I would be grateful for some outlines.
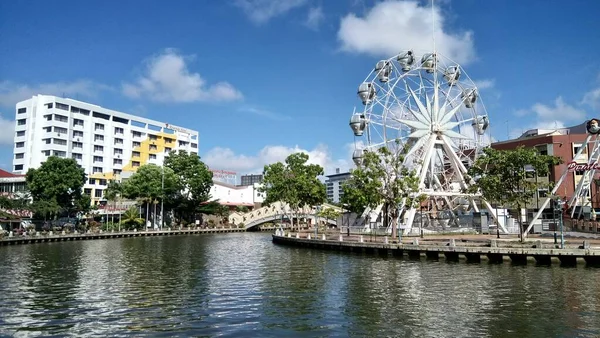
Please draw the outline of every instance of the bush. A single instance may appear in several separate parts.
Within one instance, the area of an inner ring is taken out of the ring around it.
[[[244,223],[240,223],[238,226],[238,228],[244,228],[245,226],[245,224]]]

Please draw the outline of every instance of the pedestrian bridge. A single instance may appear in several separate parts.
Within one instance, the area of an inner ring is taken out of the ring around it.
[[[228,217],[229,223],[238,225],[243,223],[245,229],[249,229],[265,223],[281,220],[283,216],[296,219],[305,218],[312,219],[312,224],[316,224],[316,219],[323,222],[325,221],[329,224],[333,225],[337,225],[337,219],[326,219],[318,216],[318,212],[316,207],[306,207],[301,209],[297,212],[292,210],[287,204],[280,202],[276,202],[269,205],[244,213],[234,212]],[[335,210],[341,214],[343,210],[339,207],[326,203],[321,206],[321,210],[328,208]]]

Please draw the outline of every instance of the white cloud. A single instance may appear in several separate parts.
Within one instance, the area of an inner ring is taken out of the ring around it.
[[[228,101],[241,100],[243,96],[240,91],[235,88],[228,82],[219,82],[209,86],[203,78],[197,73],[190,73],[186,61],[186,57],[178,54],[175,50],[167,49],[162,53],[149,59],[146,63],[145,73],[134,83],[124,83],[122,89],[124,95],[133,98],[146,97],[151,100],[162,102],[185,102],[208,101]]]
[[[432,50],[432,12],[431,7],[423,6],[418,1],[393,1],[389,0],[377,3],[363,18],[351,13],[342,18],[338,34],[342,49],[349,52],[365,53],[376,56],[390,57],[403,50],[411,49],[418,53]],[[445,20],[439,7],[434,9],[436,50],[443,55],[450,58],[459,63],[465,64],[475,59],[472,32],[452,33],[448,32],[444,26]]]
[[[298,152],[303,152],[309,155],[309,163],[319,164],[324,167],[326,174],[334,173],[336,168],[340,168],[342,172],[346,171],[351,167],[352,163],[351,156],[341,159],[334,159],[326,145],[319,145],[311,150],[307,150],[298,146],[290,147],[279,145],[275,146],[266,146],[257,153],[253,155],[237,154],[229,148],[217,147],[210,150],[202,156],[202,160],[212,169],[218,169],[235,171],[239,174],[250,173],[262,173],[265,165],[278,162],[283,162],[288,155]]]
[[[600,109],[600,88],[597,88],[585,93],[581,103],[587,105],[596,110]]]
[[[535,122],[522,124],[522,128],[513,129],[510,133],[510,138],[518,137],[524,132],[530,129],[537,129],[554,130],[582,123],[586,115],[582,109],[565,103],[563,98],[559,96],[552,105],[548,105],[540,103],[536,103],[528,109],[518,110],[515,114],[524,120]]]
[[[12,145],[14,141],[15,129],[15,121],[13,120],[5,119],[0,113],[0,131],[2,131],[0,134],[0,145]]]
[[[65,82],[45,83],[33,85],[15,83],[10,81],[4,81],[0,82],[0,106],[8,106],[13,107],[18,102],[30,98],[35,95],[40,94],[61,96],[64,95],[75,99],[79,96],[90,98],[96,97],[98,93],[102,91],[111,90],[111,87],[88,80],[79,80],[72,82]]]
[[[325,17],[321,6],[317,7],[313,7],[309,9],[306,20],[304,24],[310,29],[315,30],[315,31],[319,29],[320,24],[321,24]]]
[[[273,120],[280,121],[290,120],[291,118],[289,116],[277,113],[267,110],[259,108],[253,107],[242,107],[238,110],[242,112],[247,112],[258,116]]]
[[[263,24],[275,17],[285,14],[291,10],[302,6],[306,4],[308,0],[237,0],[233,3],[243,10],[252,22],[256,24]]]
[[[494,88],[495,84],[495,80],[493,79],[483,79],[481,80],[475,80],[474,82],[477,88],[477,89],[481,90],[490,89]]]

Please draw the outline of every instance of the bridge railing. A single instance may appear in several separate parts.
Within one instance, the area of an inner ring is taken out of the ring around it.
[[[270,219],[276,216],[291,215],[295,217],[307,217],[317,215],[317,208],[308,207],[302,208],[299,210],[292,210],[287,204],[280,202],[276,202],[267,206],[261,207],[261,208],[244,213],[235,212],[230,215],[228,219],[230,223],[237,224],[243,223],[246,225],[255,224],[265,219]],[[331,208],[339,212],[341,211],[341,208],[327,204],[323,204],[321,208]]]

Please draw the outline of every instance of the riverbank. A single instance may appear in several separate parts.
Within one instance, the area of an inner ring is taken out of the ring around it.
[[[474,235],[464,236],[437,236],[430,238],[405,238],[402,243],[394,243],[387,237],[373,237],[365,235],[346,235],[329,233],[325,234],[297,233],[288,233],[278,230],[272,237],[272,241],[277,244],[342,251],[401,257],[405,255],[413,259],[424,257],[431,260],[438,260],[441,256],[447,261],[457,261],[464,260],[470,263],[479,263],[483,260],[487,260],[491,263],[503,263],[507,257],[513,264],[523,265],[533,261],[537,265],[547,266],[557,262],[562,266],[575,266],[582,263],[588,266],[600,267],[600,243],[596,240],[569,241],[568,245],[563,249],[551,239],[545,238],[533,238],[522,244],[515,238],[496,239],[491,236]]]
[[[33,236],[19,236],[7,237],[0,239],[0,246],[17,245],[43,243],[70,241],[92,240],[137,237],[166,236],[193,235],[204,234],[227,233],[233,233],[246,232],[247,230],[243,228],[225,228],[192,229],[172,230],[129,231],[115,232],[111,231],[92,233],[62,233],[58,234],[48,233],[44,234],[40,232]],[[258,231],[274,231],[275,227],[266,227],[255,229]]]

